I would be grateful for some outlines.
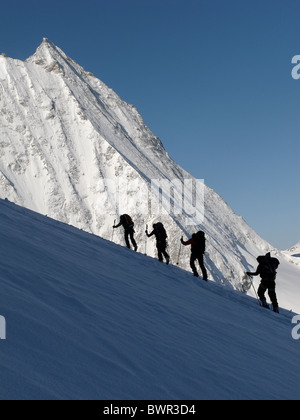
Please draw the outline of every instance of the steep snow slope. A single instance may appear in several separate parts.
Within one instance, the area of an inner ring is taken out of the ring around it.
[[[255,257],[272,249],[270,245],[262,239],[210,188],[204,187],[204,221],[198,218],[187,223],[186,214],[195,199],[191,185],[184,188],[185,208],[176,215],[176,207],[181,207],[184,180],[194,178],[169,158],[159,139],[147,128],[137,110],[131,105],[125,103],[108,87],[81,67],[45,38],[34,55],[24,62],[5,57],[0,58],[0,196],[23,206],[108,239],[112,238],[112,224],[123,212],[134,216],[140,252],[145,250],[145,224],[151,225],[159,220],[165,223],[169,236],[170,250],[173,262],[177,262],[181,234],[189,235],[200,227],[206,232],[208,241],[206,260],[211,279],[238,288],[244,271],[255,265]],[[159,215],[152,213],[159,200],[150,191],[151,180],[179,181],[178,187],[165,190]],[[180,266],[188,268],[189,250],[183,250]],[[115,232],[114,242],[125,244],[121,231]],[[154,241],[148,241],[147,254],[155,255]],[[197,208],[202,214],[201,203]],[[293,290],[293,281],[288,288]]]
[[[81,231],[1,200],[0,205],[0,267],[1,277],[0,314],[7,318],[7,341],[0,341],[0,399],[300,399],[299,341],[292,340],[291,314],[276,315],[259,307],[254,299],[211,282],[195,281],[191,275],[175,267],[162,265],[155,260],[133,252]]]

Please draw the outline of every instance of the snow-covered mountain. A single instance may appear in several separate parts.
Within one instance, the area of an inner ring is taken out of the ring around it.
[[[181,205],[184,180],[193,181],[193,177],[177,165],[168,155],[161,142],[147,127],[135,107],[124,102],[110,89],[92,74],[86,71],[48,40],[44,39],[34,55],[24,62],[1,56],[0,63],[0,196],[37,212],[111,240],[113,222],[123,213],[131,214],[135,221],[139,251],[155,255],[154,241],[145,241],[145,225],[161,220],[166,226],[169,236],[170,251],[173,263],[177,262],[179,251],[179,240],[182,235],[189,235],[200,227],[207,235],[207,247],[206,264],[212,279],[238,288],[244,271],[256,265],[256,255],[272,250],[271,246],[254,232],[241,217],[237,216],[221,197],[208,187],[204,185],[204,220],[197,219],[193,224],[187,223],[186,208],[192,205],[195,197],[193,186],[187,183],[184,190],[185,204],[182,212],[174,211]],[[151,211],[161,199],[151,195],[151,180],[163,180],[171,185],[180,185],[164,192],[159,216]],[[189,249],[184,249],[181,253],[180,265],[189,269]],[[114,242],[125,244],[120,230],[114,233]]]
[[[294,246],[285,251],[284,252],[284,253],[291,263],[300,266],[300,242],[299,242]]]
[[[292,247],[287,250],[288,253],[292,255],[290,256],[296,257],[300,257],[300,240],[296,245]]]
[[[300,375],[299,342],[292,339],[292,328],[298,338],[299,328],[291,323],[292,314],[283,310],[279,315],[261,308],[254,299],[216,284],[196,281],[190,273],[173,266],[166,267],[155,260],[133,252],[97,237],[10,203],[0,200],[0,268],[1,276],[0,315],[6,318],[6,341],[0,340],[0,399],[40,399],[131,400],[274,399],[300,399],[299,379]],[[101,401],[96,407],[100,414]]]

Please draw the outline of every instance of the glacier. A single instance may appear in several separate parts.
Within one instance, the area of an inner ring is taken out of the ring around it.
[[[166,193],[162,200],[159,216],[151,213],[151,205],[145,213],[145,204],[151,199],[158,205],[161,198],[151,195],[152,180],[162,180],[170,185],[176,180],[183,186],[186,180],[195,181],[193,176],[176,164],[169,156],[160,139],[151,132],[134,106],[123,101],[115,92],[69,57],[48,39],[44,38],[34,54],[25,61],[0,56],[0,198],[7,199],[19,205],[108,240],[112,240],[112,226],[122,213],[129,213],[135,221],[139,251],[154,257],[156,251],[153,241],[146,244],[145,227],[159,220],[164,223],[169,236],[169,246],[172,262],[176,263],[181,235],[189,236],[199,229],[205,230],[207,240],[207,250],[205,261],[211,280],[235,289],[240,289],[244,272],[256,267],[256,256],[270,251],[282,261],[282,267],[288,267],[289,275],[279,276],[281,287],[287,296],[283,302],[285,306],[297,310],[299,266],[291,263],[289,255],[280,252],[259,236],[216,192],[204,184],[204,220],[193,225],[186,223],[186,214],[168,211],[168,203],[178,204],[176,188]],[[184,249],[179,264],[181,268],[189,269],[189,249]],[[191,206],[194,201],[193,187],[184,189],[185,198]],[[122,230],[114,233],[114,243],[124,244]],[[122,196],[122,200],[117,200],[117,193]]]

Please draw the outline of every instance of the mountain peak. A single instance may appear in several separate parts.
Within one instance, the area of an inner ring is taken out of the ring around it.
[[[43,41],[37,49],[33,56],[29,57],[26,61],[28,63],[34,63],[42,66],[46,68],[46,70],[51,71],[56,70],[57,73],[62,73],[62,65],[68,58],[62,50],[61,50],[53,43],[47,38],[43,38]]]
[[[44,37],[41,44],[40,43],[40,47],[45,47],[50,48],[56,50],[57,50],[58,47],[50,40],[49,39]]]
[[[44,37],[42,41],[42,44],[45,44],[43,43],[48,44],[53,46],[54,45],[48,38]]]
[[[45,50],[45,49],[57,51],[58,49],[58,47],[51,41],[47,38],[44,37],[41,44],[40,45],[37,49],[37,51],[41,50]]]
[[[287,252],[292,253],[300,253],[300,240],[297,244],[287,250]]]

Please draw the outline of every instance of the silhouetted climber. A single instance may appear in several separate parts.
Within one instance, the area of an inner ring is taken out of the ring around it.
[[[137,251],[138,247],[134,238],[134,234],[135,232],[134,227],[134,223],[132,219],[129,215],[125,214],[120,216],[120,221],[118,225],[112,227],[115,229],[121,226],[125,227],[124,228],[125,234],[125,240],[127,248],[131,249],[130,243],[129,240],[129,235],[135,251]]]
[[[146,233],[147,237],[149,238],[154,235],[155,235],[156,239],[156,243],[158,254],[158,258],[160,262],[163,262],[163,256],[164,256],[166,260],[166,264],[168,265],[170,261],[170,257],[166,250],[167,246],[167,234],[165,229],[162,223],[158,223],[153,225],[153,229],[152,233],[148,234],[148,228],[145,233]]]
[[[199,275],[195,265],[196,260],[198,260],[203,276],[203,280],[207,281],[208,280],[207,271],[204,265],[204,256],[206,245],[205,233],[201,231],[196,234],[193,234],[191,239],[190,240],[186,242],[185,242],[182,237],[181,242],[184,246],[192,245],[191,246],[191,257],[190,264],[195,277],[199,277]]]
[[[264,256],[260,256],[256,259],[259,263],[256,273],[247,272],[247,275],[251,276],[255,276],[260,275],[262,280],[260,286],[258,290],[258,295],[261,301],[263,307],[269,309],[265,296],[267,290],[272,303],[274,312],[279,313],[279,307],[277,299],[276,290],[276,279],[277,271],[276,271],[280,264],[279,260],[275,258],[272,258],[270,253],[268,253]]]

